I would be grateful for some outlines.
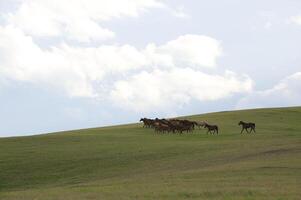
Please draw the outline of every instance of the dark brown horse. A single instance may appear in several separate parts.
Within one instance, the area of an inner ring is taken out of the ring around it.
[[[253,129],[254,133],[256,132],[255,129],[255,123],[251,123],[251,122],[248,123],[241,121],[237,124],[240,125],[242,125],[241,135],[245,129],[247,133],[251,133]],[[250,131],[247,130],[250,128]]]
[[[207,133],[207,135],[209,131],[210,133],[211,134],[215,134],[215,131],[218,135],[218,126],[216,125],[209,125],[208,123],[204,122],[204,128],[207,128],[208,129]]]
[[[153,126],[154,120],[146,118],[141,118],[140,121],[141,122],[142,120],[143,124],[144,122],[143,127],[150,128]]]
[[[169,121],[168,119],[169,125],[170,126],[171,126],[174,133],[177,131],[177,132],[182,133],[185,131],[188,133],[193,131],[195,127],[196,123],[196,122],[191,121],[187,120],[174,119],[170,119]]]
[[[159,122],[155,122],[154,125],[155,131],[158,132],[165,133],[166,132],[170,132],[171,130],[169,126],[165,124],[163,124]]]

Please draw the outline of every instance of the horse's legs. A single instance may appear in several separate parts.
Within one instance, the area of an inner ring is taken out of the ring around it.
[[[242,134],[245,128],[243,127],[241,131],[241,135]]]
[[[250,130],[249,132],[247,127],[246,129],[247,133],[250,133]]]

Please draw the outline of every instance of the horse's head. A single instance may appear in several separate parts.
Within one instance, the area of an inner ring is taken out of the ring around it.
[[[205,124],[205,122],[204,122],[197,123],[200,125],[198,126],[205,127],[206,122]]]
[[[140,120],[141,121],[139,122],[144,121],[145,118],[141,118]]]
[[[238,125],[242,125],[244,123],[241,121],[239,121]]]

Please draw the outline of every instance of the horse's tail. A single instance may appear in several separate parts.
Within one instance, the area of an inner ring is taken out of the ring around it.
[[[217,125],[216,127],[217,135],[219,131],[218,126]]]

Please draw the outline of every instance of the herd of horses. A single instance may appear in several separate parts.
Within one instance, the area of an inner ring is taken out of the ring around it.
[[[192,121],[184,119],[185,120],[177,119],[159,119],[157,118],[153,119],[145,118],[141,118],[139,122],[143,122],[143,127],[146,128],[152,128],[158,133],[178,133],[182,134],[184,132],[189,133],[194,131],[196,126],[200,129],[202,127],[207,129],[207,133],[214,134],[218,134],[219,133],[219,129],[217,125],[211,125],[206,122],[202,121],[203,122]],[[248,123],[241,121],[237,124],[241,126],[242,126],[241,135],[245,129],[247,133],[255,132],[255,123]]]

